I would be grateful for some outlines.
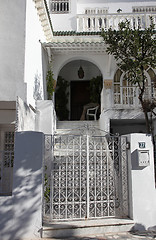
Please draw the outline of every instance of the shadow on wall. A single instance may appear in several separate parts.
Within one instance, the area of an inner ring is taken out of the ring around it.
[[[42,94],[42,88],[40,82],[41,84],[41,74],[40,76],[37,72],[34,78],[34,85],[33,92],[33,96],[35,100],[42,100],[43,99]]]
[[[41,160],[42,153],[42,149],[41,144],[42,140],[42,134],[35,134],[27,132],[22,135],[22,133],[18,133],[19,135],[17,140],[15,143],[15,153],[14,172],[13,194],[9,197],[0,197],[0,240],[15,240],[19,239],[40,237],[40,230],[42,226],[41,217],[42,202],[41,198],[42,184],[42,158]],[[37,140],[38,137],[41,140]],[[18,149],[16,148],[17,143]]]
[[[15,189],[16,193],[19,197],[0,197],[0,239],[3,240],[14,240],[21,239],[21,236],[25,235],[27,231],[27,228],[29,228],[31,220],[33,215],[38,212],[38,208],[42,206],[38,205],[40,204],[40,199],[36,197],[36,191],[37,193],[36,186],[37,182],[40,182],[39,175],[34,178],[34,186],[29,187],[29,180],[26,180],[28,184],[26,188],[22,190],[23,178],[18,177],[18,181],[21,182],[18,189]],[[29,207],[29,203],[26,207],[23,203],[29,200],[30,194],[33,199],[33,206]],[[37,231],[38,233],[39,229],[40,228],[36,229],[36,235],[38,236]],[[22,191],[24,191],[24,194],[22,194]],[[14,205],[15,201],[17,203]],[[21,190],[19,191],[20,186]],[[18,207],[16,207],[17,205],[18,203]],[[30,173],[31,175],[31,170]]]
[[[35,111],[26,104],[22,99],[18,97],[17,100],[17,108],[16,112],[17,110],[16,119],[16,131],[27,131],[29,129],[35,129]]]

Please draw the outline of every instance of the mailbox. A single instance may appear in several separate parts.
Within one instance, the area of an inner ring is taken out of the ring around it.
[[[139,150],[141,149],[137,150],[138,160],[138,166],[141,167],[145,167],[150,165],[150,159],[149,150]]]

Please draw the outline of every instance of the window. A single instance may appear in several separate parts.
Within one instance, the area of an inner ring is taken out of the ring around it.
[[[136,92],[136,87],[131,85],[131,83],[127,81],[126,76],[120,69],[118,69],[114,77],[114,104],[117,105],[126,105],[130,106],[134,105],[134,99]]]
[[[11,195],[12,191],[13,169],[14,157],[14,129],[11,127],[0,127],[0,195]]]
[[[154,69],[149,68],[147,71],[148,74],[151,80],[151,96],[152,98],[156,98],[156,75],[154,71],[152,70]]]
[[[50,12],[53,13],[57,13],[55,14],[61,13],[59,14],[65,13],[69,13],[70,5],[69,0],[50,0]]]
[[[137,104],[139,104],[138,98],[139,90],[137,86],[136,85],[132,85],[132,83],[127,80],[126,77],[125,73],[124,73],[119,69],[118,69],[115,74],[114,79],[114,104],[117,105],[122,105],[133,106]],[[154,70],[149,67],[148,66],[145,70],[145,73],[147,78],[145,83],[146,85],[144,96],[144,98],[146,98],[148,99],[149,97],[156,98],[156,75],[154,71]]]

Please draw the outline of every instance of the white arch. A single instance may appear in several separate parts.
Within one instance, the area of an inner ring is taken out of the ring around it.
[[[89,62],[93,64],[98,68],[102,75],[102,77],[104,77],[103,74],[103,69],[101,65],[100,67],[100,64],[96,61],[90,57],[89,56],[77,55],[78,56],[74,56],[67,58],[63,59],[64,56],[61,56],[58,60],[56,65],[54,62],[54,68],[53,70],[54,74],[54,78],[57,80],[59,74],[62,68],[67,64],[73,61],[80,60],[88,61]],[[59,64],[58,66],[58,61],[59,63]]]
[[[150,86],[151,82],[151,78],[148,72],[149,68],[150,69],[156,74],[156,73],[155,69],[154,69],[150,67],[149,67],[145,70],[144,71],[145,75],[147,78],[148,83]],[[123,80],[126,73],[127,72],[125,72],[119,68],[117,67],[114,73],[113,82],[114,83],[115,74],[116,74],[119,69],[120,69],[122,73],[120,77],[120,80],[119,81],[122,86],[122,84]]]

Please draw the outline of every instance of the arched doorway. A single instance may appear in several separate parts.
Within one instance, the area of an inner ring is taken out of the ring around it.
[[[55,98],[55,104],[57,116],[59,120],[80,120],[83,111],[83,107],[87,104],[98,101],[100,105],[100,97],[99,98],[93,95],[100,96],[102,85],[102,76],[101,72],[98,67],[94,64],[88,61],[80,59],[81,60],[75,60],[68,63],[60,70],[58,78],[57,83]],[[101,85],[99,87],[98,81],[101,81]],[[64,111],[66,113],[62,116]],[[59,90],[62,88],[62,91]]]

